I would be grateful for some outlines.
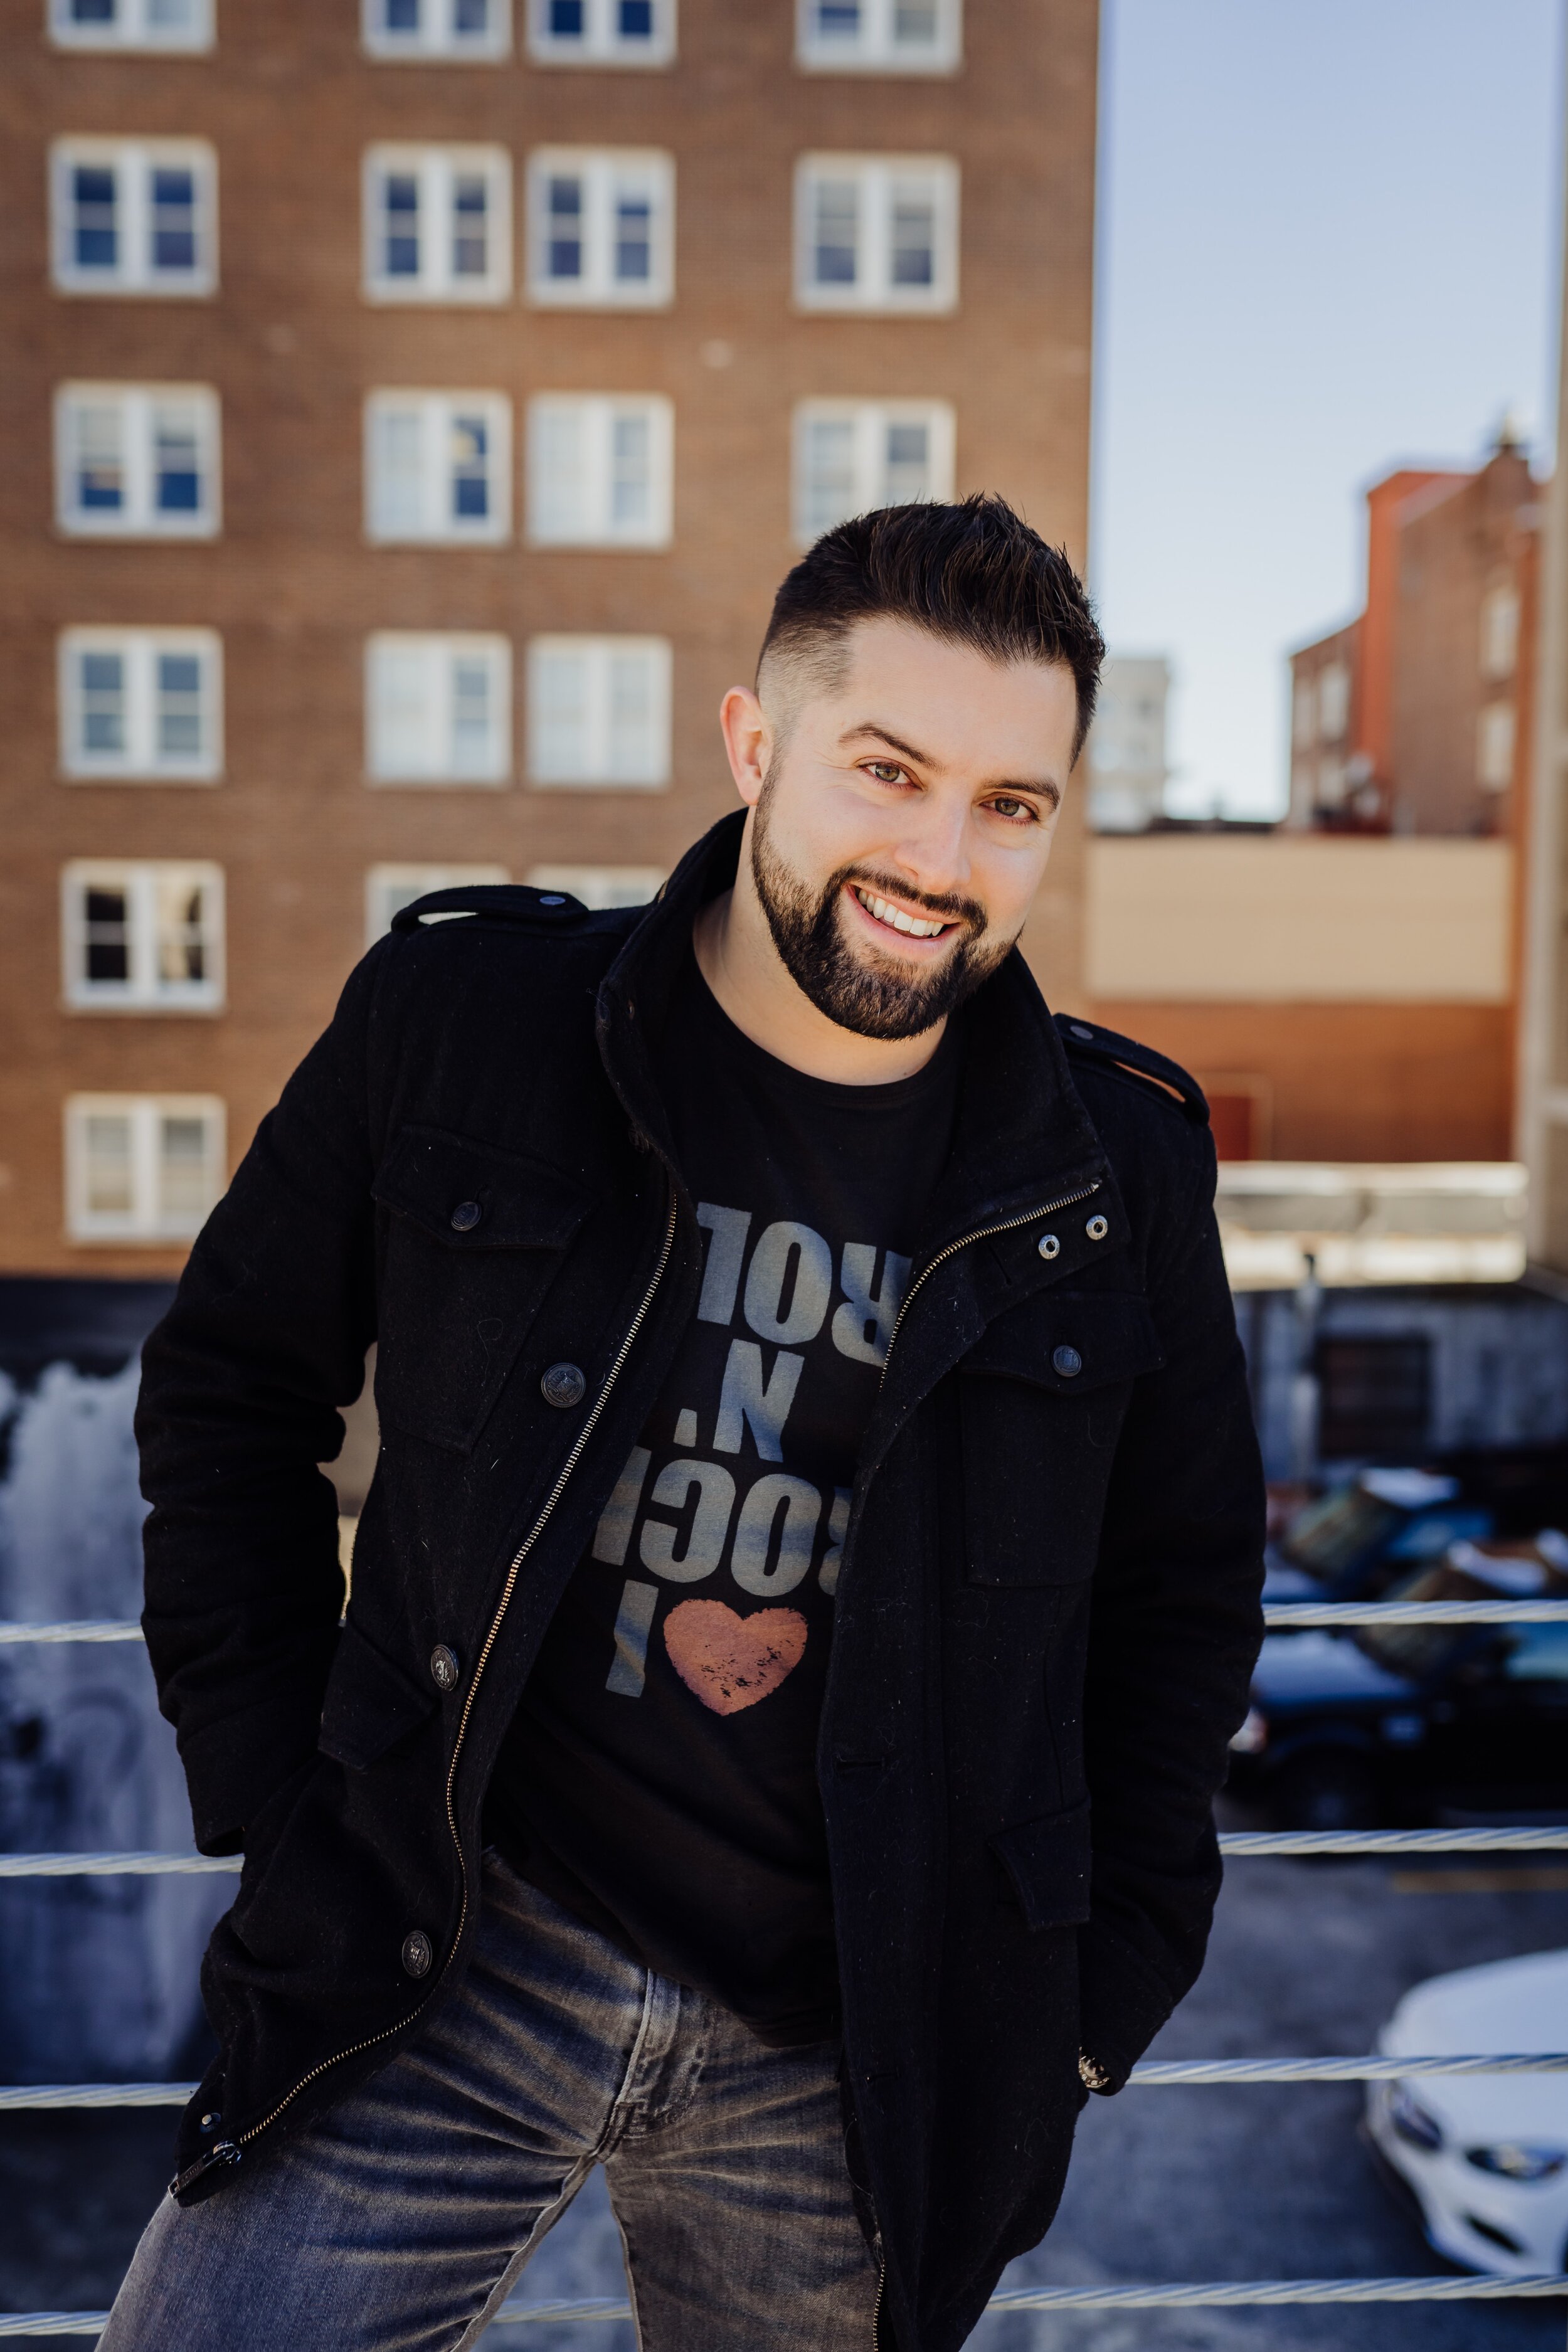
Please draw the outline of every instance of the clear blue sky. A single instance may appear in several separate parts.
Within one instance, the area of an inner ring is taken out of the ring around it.
[[[1105,0],[1091,576],[1111,649],[1169,652],[1175,667],[1173,807],[1274,814],[1285,800],[1285,651],[1347,618],[1360,602],[1363,486],[1400,461],[1476,462],[1505,408],[1516,413],[1539,459],[1553,429],[1560,24],[1557,0]]]

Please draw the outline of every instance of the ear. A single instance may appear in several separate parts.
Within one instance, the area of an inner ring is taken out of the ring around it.
[[[743,687],[732,687],[724,696],[721,708],[720,719],[730,766],[740,797],[748,807],[754,807],[759,801],[773,750],[773,730],[755,692]]]

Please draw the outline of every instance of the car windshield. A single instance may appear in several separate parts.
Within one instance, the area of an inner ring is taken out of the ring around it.
[[[1400,1509],[1356,1484],[1336,1488],[1307,1506],[1290,1523],[1279,1547],[1285,1560],[1323,1580],[1331,1581],[1384,1540],[1405,1516]]]

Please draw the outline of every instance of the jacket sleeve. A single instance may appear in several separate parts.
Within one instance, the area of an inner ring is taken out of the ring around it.
[[[1265,1496],[1247,1381],[1213,1209],[1215,1155],[1207,1129],[1187,1129],[1185,1139],[1197,1163],[1184,1209],[1166,1220],[1149,1263],[1149,1290],[1166,1363],[1138,1383],[1116,1457],[1094,1594],[1086,1688],[1085,1748],[1093,1812],[1091,1917],[1080,1935],[1081,2044],[1108,2089],[1117,2089],[1201,1969],[1221,1874],[1211,1803],[1225,1777],[1228,1741],[1243,1718],[1260,1638]]]
[[[357,1396],[374,1326],[372,1161],[366,1108],[367,1033],[383,950],[374,950],[350,979],[331,1025],[295,1072],[195,1245],[169,1313],[145,1343],[136,1427],[146,1500],[144,1629],[164,1716],[174,1725],[189,1788],[197,1846],[209,1854],[237,1851],[255,1811],[313,1750],[345,1587],[339,1566],[335,1491],[317,1465],[336,1457],[344,1433],[337,1406]]]

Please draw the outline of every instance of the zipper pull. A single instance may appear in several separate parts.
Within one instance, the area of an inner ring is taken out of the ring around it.
[[[178,2197],[215,2168],[231,2168],[242,2161],[243,2150],[237,2143],[226,2139],[202,2155],[195,2162],[175,2176],[168,2184],[168,2194]]]

